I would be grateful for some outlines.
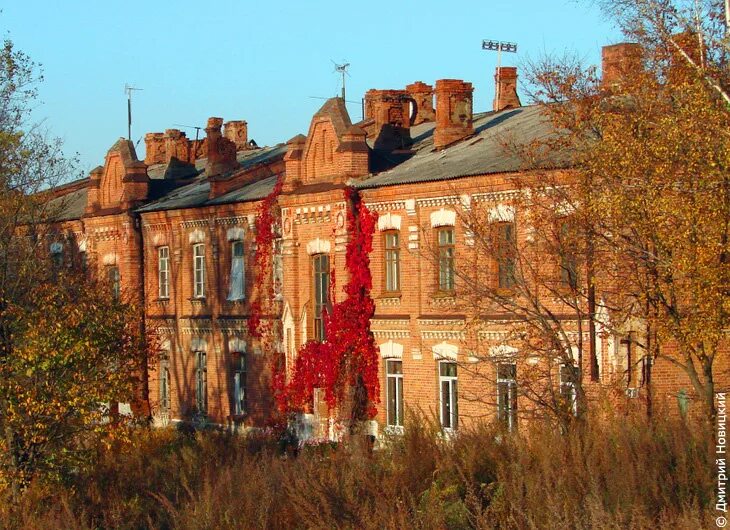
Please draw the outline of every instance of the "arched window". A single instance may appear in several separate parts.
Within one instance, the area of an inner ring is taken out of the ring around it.
[[[384,262],[385,272],[384,276],[385,284],[385,290],[389,292],[396,292],[400,291],[400,243],[399,232],[396,230],[389,230],[384,233],[384,254],[385,264]]]

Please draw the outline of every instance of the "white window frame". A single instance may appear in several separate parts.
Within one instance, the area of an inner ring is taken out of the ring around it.
[[[497,417],[499,421],[504,421],[507,427],[507,430],[511,432],[515,430],[517,423],[517,383],[516,378],[517,368],[515,363],[511,362],[503,362],[497,364]],[[500,366],[511,366],[513,370],[514,376],[506,377],[500,374]],[[503,405],[500,400],[501,390],[502,387],[506,387],[506,393],[507,399],[506,408],[503,409]]]
[[[247,373],[247,360],[245,352],[235,352],[233,357],[234,361],[233,380],[233,392],[234,416],[240,416],[246,414]]]
[[[205,298],[205,243],[197,243],[193,245],[193,298]]]
[[[441,425],[444,431],[456,431],[458,428],[458,374],[453,376],[449,375],[442,375],[442,367],[446,365],[453,365],[456,370],[458,370],[457,362],[452,361],[441,361],[438,363],[439,385],[439,416]],[[448,385],[449,393],[449,400],[447,405],[449,410],[448,427],[445,423],[444,406],[444,384]]]
[[[403,415],[404,411],[403,394],[403,368],[401,359],[385,359],[386,371],[386,424],[389,430],[396,431],[403,429],[404,420]],[[395,410],[391,411],[391,406],[390,383],[391,379],[394,383],[395,391]],[[392,363],[400,363],[400,372],[391,372],[391,366],[395,365]],[[391,413],[394,417],[395,421],[391,423]]]
[[[170,295],[169,284],[170,271],[169,246],[160,246],[158,249],[158,299],[169,299]]]
[[[230,242],[231,254],[231,261],[229,283],[229,291],[227,299],[231,301],[241,300],[245,299],[245,248],[243,240],[235,240]],[[239,273],[234,276],[236,269],[236,264],[240,261]],[[241,254],[240,256],[236,256],[236,248],[240,246]],[[234,293],[234,288],[237,284],[238,288]],[[237,282],[236,281],[236,277],[240,275]]]
[[[401,287],[400,282],[400,232],[396,230],[388,230],[383,232],[385,276],[385,291],[390,292],[399,292]],[[389,247],[389,238],[394,238],[394,244]]]

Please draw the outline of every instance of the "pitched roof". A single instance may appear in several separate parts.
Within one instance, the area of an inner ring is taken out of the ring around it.
[[[268,195],[273,189],[276,182],[276,177],[270,177],[245,185],[240,188],[213,199],[209,199],[210,183],[204,173],[200,173],[189,183],[171,191],[159,199],[146,204],[135,211],[140,213],[205,206],[208,205],[250,201],[262,199]],[[273,162],[278,158],[283,157],[287,149],[285,144],[250,151],[243,151],[238,153],[238,159],[242,170],[251,168],[261,163]]]
[[[474,175],[518,171],[524,169],[524,160],[506,145],[512,141],[524,145],[534,140],[556,134],[555,130],[539,106],[529,106],[497,112],[480,113],[474,116],[474,135],[445,149],[436,151],[433,144],[434,122],[429,122],[411,128],[411,135],[414,142],[410,154],[397,154],[406,159],[390,170],[381,172],[352,183],[355,188],[364,189],[422,182],[445,180]],[[550,162],[551,167],[566,167],[567,157],[555,154]]]

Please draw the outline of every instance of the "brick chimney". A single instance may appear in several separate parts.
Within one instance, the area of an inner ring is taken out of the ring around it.
[[[209,177],[220,175],[233,170],[238,166],[236,155],[236,144],[222,135],[222,130],[223,118],[211,117],[207,122],[206,132],[207,138],[207,160],[205,170],[206,175]]]
[[[226,121],[224,128],[224,137],[235,143],[237,151],[245,150],[249,149],[247,131],[247,122],[242,120]]]
[[[680,84],[695,75],[695,70],[690,64],[682,53],[683,52],[696,64],[701,64],[705,59],[704,55],[707,49],[706,45],[701,46],[699,38],[696,32],[685,31],[671,36],[671,38],[674,42],[682,51],[680,52],[672,43],[668,43],[669,53],[669,69],[667,73],[667,81],[671,84]]]
[[[181,161],[187,162],[194,161],[194,159],[191,160],[190,143],[185,133],[177,129],[167,129],[164,134],[165,142],[166,159],[165,162],[168,162],[174,157]]]
[[[145,134],[145,148],[146,153],[144,162],[148,165],[167,163],[166,156],[165,140],[164,133],[154,132]]]
[[[406,92],[411,98],[415,107],[415,111],[410,124],[411,126],[418,125],[425,122],[433,122],[435,119],[435,110],[433,104],[433,98],[434,94],[433,87],[420,81],[414,83],[406,86]]]
[[[495,72],[495,97],[493,101],[493,110],[496,112],[506,109],[517,108],[522,106],[517,93],[517,67],[498,67]]]
[[[435,92],[436,96],[436,125],[433,136],[435,149],[441,149],[468,136],[473,134],[472,116],[473,112],[473,88],[471,83],[453,79],[436,80]]]
[[[85,214],[91,214],[98,210],[100,206],[100,189],[101,181],[104,171],[103,166],[98,166],[91,171],[89,177],[89,182],[87,198],[87,204],[85,210]]]
[[[352,177],[360,177],[368,174],[369,162],[369,150],[366,141],[366,132],[359,127],[351,125],[340,138],[340,144],[336,151],[338,169],[339,174],[346,179]]]
[[[287,151],[284,157],[285,167],[285,177],[283,191],[291,191],[301,184],[303,177],[303,154],[307,138],[304,135],[300,134],[290,139],[287,143]]]
[[[621,43],[602,47],[602,78],[601,83],[603,88],[607,89],[619,87],[623,79],[632,72],[636,73],[642,69],[641,60],[642,51],[641,46],[637,43]]]
[[[374,120],[374,149],[392,150],[408,148],[413,144],[410,135],[410,98],[405,90],[381,90],[371,89],[365,93],[365,118]]]

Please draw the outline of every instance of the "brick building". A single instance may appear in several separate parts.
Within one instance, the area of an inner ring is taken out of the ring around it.
[[[527,173],[520,158],[504,149],[505,137],[525,142],[554,133],[537,106],[520,106],[516,69],[505,67],[494,77],[499,85],[492,112],[473,114],[472,84],[444,78],[432,86],[419,81],[401,90],[369,90],[364,97],[365,119],[354,125],[341,98],[329,99],[313,117],[307,132],[276,146],[259,148],[248,141],[248,123],[209,118],[205,139],[193,142],[177,130],[146,134],[146,159],[140,162],[131,143],[121,138],[108,152],[105,162],[85,179],[55,190],[55,201],[63,204],[62,230],[70,234],[81,252],[126,295],[141,299],[148,325],[159,332],[165,353],[150,377],[150,395],[157,422],[189,420],[202,415],[210,422],[225,425],[263,426],[271,415],[270,354],[246,330],[253,303],[267,294],[266,281],[255,268],[255,220],[262,200],[283,180],[277,208],[281,221],[273,255],[273,311],[265,317],[277,322],[277,347],[291,365],[301,344],[324,337],[321,315],[328,303],[329,273],[344,279],[345,244],[347,240],[345,186],[356,188],[369,208],[379,213],[371,264],[376,311],[370,325],[382,355],[379,425],[400,429],[406,407],[431,413],[448,429],[471,419],[500,417],[512,423],[522,371],[532,369],[509,361],[510,349],[499,341],[507,335],[510,314],[491,319],[490,325],[474,330],[473,317],[459,300],[460,280],[454,273],[454,263],[467,262],[476,237],[459,221],[463,212],[480,205],[509,230],[515,230],[514,180]],[[631,366],[632,342],[598,329],[597,344],[601,382],[624,381],[632,397],[642,384]],[[669,397],[692,386],[668,366],[656,366],[657,394]],[[612,46],[607,53],[607,76],[634,48]],[[313,402],[322,435],[326,434],[326,409]],[[494,263],[477,263],[498,281],[499,269]],[[469,369],[492,357],[500,360],[483,369]],[[64,251],[61,237],[50,251]],[[522,227],[516,226],[516,238],[527,237]],[[561,373],[561,383],[570,387],[570,378]]]

